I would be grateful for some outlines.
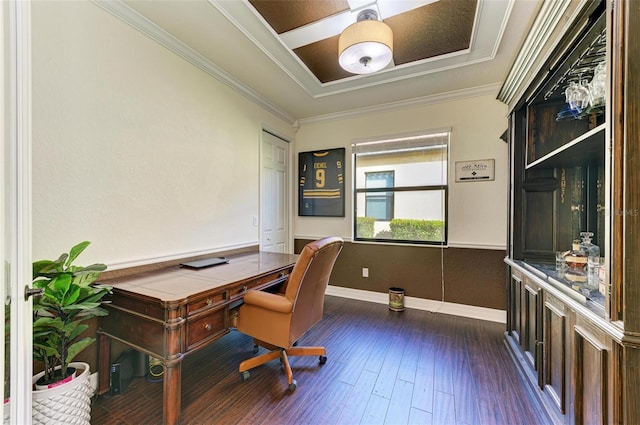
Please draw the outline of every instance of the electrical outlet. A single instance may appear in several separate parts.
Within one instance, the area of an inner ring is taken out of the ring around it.
[[[367,268],[362,268],[362,277],[366,278],[369,277],[369,269]]]
[[[253,226],[256,227],[258,226],[258,218],[257,216],[253,216]]]

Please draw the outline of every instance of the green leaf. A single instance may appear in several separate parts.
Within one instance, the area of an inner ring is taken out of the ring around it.
[[[76,321],[71,323],[64,328],[64,333],[68,341],[72,341],[76,338],[83,332],[89,328],[89,325],[80,323]]]
[[[34,342],[33,347],[34,351],[37,351],[36,350],[40,353],[42,353],[47,356],[54,356],[59,357],[60,355],[56,348],[50,346],[37,343]]]
[[[35,288],[43,288],[47,286],[50,282],[50,279],[37,279],[32,282],[32,287]],[[38,298],[33,298],[36,299]]]
[[[68,257],[68,253],[64,253],[60,255],[60,256],[55,262],[61,266],[62,267],[64,264]],[[60,268],[59,271],[64,271],[62,270],[64,269]]]
[[[82,268],[76,271],[76,274],[83,273],[96,272],[98,273],[106,270],[107,268],[106,264],[100,263],[96,263]]]
[[[72,341],[74,340],[90,327],[86,324],[82,324],[84,325],[78,326],[74,329],[68,334],[68,338],[71,342]]]
[[[86,337],[70,345],[67,352],[67,356],[65,360],[67,364],[73,360],[79,353],[90,345],[95,341],[96,338]]]
[[[33,327],[51,328],[60,330],[63,329],[64,325],[60,317],[50,318],[52,317],[40,317],[33,323]]]
[[[80,300],[81,303],[102,302],[103,297],[112,292],[110,287],[101,287],[93,286],[95,287],[84,288],[83,292],[81,293]]]
[[[99,272],[85,272],[84,269],[82,271],[74,273],[74,284],[83,287],[87,287],[96,280],[99,276]]]
[[[77,301],[79,297],[81,292],[81,288],[79,286],[75,285],[71,285],[69,289],[65,294],[62,300],[61,304],[63,307],[66,306],[72,305]]]
[[[51,280],[49,285],[45,289],[44,295],[61,304],[65,296],[71,285],[72,280],[72,276],[68,274],[62,274]]]
[[[71,248],[70,252],[69,253],[69,257],[66,263],[66,267],[69,267],[82,252],[90,245],[90,241],[84,241],[80,243]]]
[[[40,276],[44,273],[55,271],[56,263],[50,260],[41,260],[33,263],[32,267],[33,277],[34,279]]]
[[[99,302],[84,302],[81,304],[75,304],[66,306],[62,309],[65,311],[82,311],[91,310],[96,308],[100,306]]]

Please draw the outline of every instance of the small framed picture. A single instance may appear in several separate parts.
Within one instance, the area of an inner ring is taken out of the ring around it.
[[[455,181],[460,182],[495,181],[495,159],[483,159],[485,160],[465,161],[459,161],[455,162]]]

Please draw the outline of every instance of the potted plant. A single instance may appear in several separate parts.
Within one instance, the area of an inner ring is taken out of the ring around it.
[[[59,419],[60,409],[69,410],[70,405],[79,406],[79,403],[69,403],[68,398],[75,397],[87,403],[70,412],[72,416],[67,423],[87,423],[90,418],[90,399],[93,390],[89,381],[89,365],[85,363],[72,363],[73,359],[83,350],[94,342],[96,338],[81,335],[90,326],[82,322],[94,317],[107,315],[108,311],[100,306],[107,301],[102,298],[111,292],[111,287],[103,285],[92,285],[107,266],[99,263],[84,267],[73,264],[77,257],[86,249],[90,242],[84,241],[72,247],[69,253],[64,253],[56,260],[41,260],[33,263],[33,288],[42,288],[42,295],[33,299],[33,352],[34,360],[40,362],[45,369],[34,377],[34,385],[37,384],[33,399],[33,413],[34,423],[49,423],[48,415],[53,414]],[[51,396],[55,399],[62,398],[65,405],[60,407],[50,404]],[[74,379],[75,369],[82,369],[81,375]]]

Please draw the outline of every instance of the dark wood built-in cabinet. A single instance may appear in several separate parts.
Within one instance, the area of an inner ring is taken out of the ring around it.
[[[586,82],[593,79],[594,71],[600,63],[606,63],[606,36],[605,29],[606,15],[602,7],[596,7],[588,19],[593,21],[592,26],[580,32],[567,51],[567,55],[549,74],[541,85],[530,94],[530,98],[513,114],[512,127],[519,127],[518,143],[513,145],[514,152],[515,196],[513,214],[513,257],[531,260],[553,261],[556,251],[569,251],[573,239],[579,238],[581,231],[591,231],[594,235],[594,243],[602,248],[605,240],[603,224],[605,220],[603,183],[605,172],[605,157],[606,109],[604,105],[586,106],[580,113],[570,110],[565,95],[568,84],[584,82],[578,86],[585,92]]]
[[[541,9],[540,22],[555,22],[555,27],[545,29],[552,34],[539,49],[527,46],[539,56],[529,61],[530,69],[524,71],[514,66],[498,98],[510,106],[509,131],[510,173],[509,234],[507,257],[507,317],[506,342],[525,379],[531,386],[554,424],[640,424],[640,240],[640,57],[640,2],[633,0],[546,3]],[[573,241],[584,231],[593,233],[593,243],[599,246],[606,272],[603,280],[579,280],[555,269],[555,252],[571,250]],[[604,101],[592,103],[579,111],[567,103],[566,89],[574,81],[591,82],[597,66],[605,76]],[[522,51],[520,64],[527,62],[527,51]]]

